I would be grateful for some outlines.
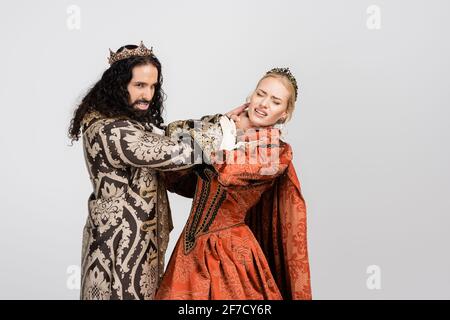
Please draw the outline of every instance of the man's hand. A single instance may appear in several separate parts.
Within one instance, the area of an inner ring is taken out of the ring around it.
[[[246,103],[234,109],[227,113],[226,112],[226,116],[227,116],[235,122],[236,126],[236,128],[244,131],[250,127],[249,118],[248,120],[247,112],[245,112],[249,105],[249,103]]]
[[[248,109],[249,104],[247,103],[246,103],[226,113],[225,115],[236,122],[239,116],[247,107]]]
[[[248,113],[245,111],[238,116],[234,116],[237,118],[235,119],[233,119],[235,123],[236,127],[236,129],[244,131],[252,127],[250,120],[248,117]]]

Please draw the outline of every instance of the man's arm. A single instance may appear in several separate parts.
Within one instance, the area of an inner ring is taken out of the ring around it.
[[[120,168],[131,166],[132,167],[150,167],[160,171],[181,170],[193,166],[198,159],[198,154],[202,150],[214,150],[219,142],[220,143],[222,134],[219,121],[210,121],[207,126],[197,125],[187,131],[188,135],[184,134],[181,140],[173,136],[166,136],[147,131],[135,121],[125,119],[121,120],[117,120],[106,124],[100,130],[100,139],[105,151],[107,160],[112,166]],[[200,135],[203,139],[199,139]],[[200,147],[197,145],[201,143]]]

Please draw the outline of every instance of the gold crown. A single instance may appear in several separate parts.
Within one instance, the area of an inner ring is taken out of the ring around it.
[[[295,92],[295,100],[297,100],[298,88],[297,82],[295,78],[289,69],[290,68],[274,68],[272,69],[265,74],[272,74],[270,73],[280,74],[286,76],[292,84],[294,88]]]
[[[125,59],[135,56],[149,56],[153,54],[152,49],[153,51],[153,47],[152,46],[150,50],[143,44],[142,40],[137,48],[133,49],[129,49],[125,48],[120,52],[116,53],[109,49],[110,53],[110,57],[108,59],[109,64],[111,65],[116,62]]]

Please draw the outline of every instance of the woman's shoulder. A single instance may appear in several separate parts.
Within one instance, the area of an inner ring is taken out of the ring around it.
[[[279,141],[280,148],[284,148],[282,149],[287,150],[290,152],[292,152],[292,148],[291,144],[290,144],[287,142],[281,139]]]

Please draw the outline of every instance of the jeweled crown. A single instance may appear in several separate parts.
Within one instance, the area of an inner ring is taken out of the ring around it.
[[[153,54],[153,48],[152,46],[149,50],[144,44],[142,40],[137,48],[131,49],[124,48],[121,52],[116,53],[109,49],[110,53],[110,57],[108,59],[109,64],[111,65],[116,62],[125,59],[135,56],[149,56]]]
[[[287,77],[292,84],[294,88],[295,92],[295,100],[297,100],[298,91],[298,87],[297,82],[295,78],[291,72],[289,68],[274,68],[272,69],[266,73],[266,75],[269,74],[273,73],[277,74],[281,74]]]

